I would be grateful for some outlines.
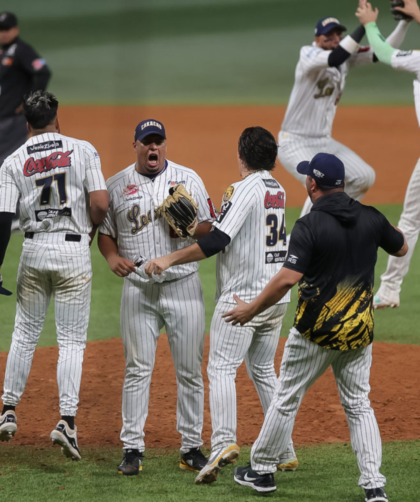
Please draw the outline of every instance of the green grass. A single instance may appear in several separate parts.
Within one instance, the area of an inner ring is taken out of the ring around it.
[[[412,259],[409,273],[404,281],[400,308],[376,312],[375,318],[375,340],[399,343],[420,344],[420,331],[418,330],[417,307],[420,302],[420,290],[418,286],[420,279],[420,245],[416,250]],[[122,280],[111,272],[95,243],[92,247],[92,258],[94,275],[92,292],[91,319],[88,332],[88,341],[99,340],[119,336],[119,314]],[[206,332],[208,333],[214,308],[215,282],[215,258],[200,262],[200,271],[204,291],[206,311]],[[15,233],[10,242],[2,272],[5,286],[16,293],[16,277],[23,236]],[[0,351],[9,350],[14,321],[16,296],[8,297],[0,297],[0,318],[2,324],[0,334]],[[56,344],[53,308],[52,303],[41,336],[39,346],[51,346]],[[283,325],[282,336],[286,336],[293,323],[294,312],[297,301],[297,288],[292,289],[292,298]],[[400,205],[378,206],[393,224],[397,224],[402,208],[401,204]],[[386,270],[387,254],[380,249],[376,271],[376,285],[380,284],[380,274]],[[300,213],[300,208],[288,208],[287,213],[287,227],[289,233]]]
[[[121,459],[121,450],[116,448],[83,448],[83,461],[73,463],[62,457],[57,448],[36,448],[7,445],[2,447],[0,466],[0,499],[6,501],[61,501],[100,500],[104,502],[124,501],[195,502],[202,502],[219,500],[240,502],[261,500],[260,496],[250,489],[238,486],[232,479],[233,469],[228,467],[222,471],[218,481],[210,486],[198,486],[194,484],[195,473],[178,470],[179,453],[175,451],[147,450],[144,469],[138,476],[129,478],[117,474],[116,467]],[[357,485],[359,474],[355,458],[348,443],[296,448],[300,463],[297,472],[279,473],[275,475],[278,490],[270,496],[270,500],[306,502],[362,502],[364,493]],[[388,479],[386,490],[391,502],[417,502],[420,485],[418,473],[420,466],[419,441],[385,443],[382,472]],[[237,465],[245,465],[249,459],[249,448],[243,448]]]
[[[354,13],[358,1],[304,0],[106,0],[61,0],[52,6],[51,0],[3,0],[2,9],[16,11],[20,19],[22,37],[35,46],[54,71],[50,87],[64,104],[236,104],[286,104],[289,98],[300,47],[313,41],[314,27],[319,18],[329,15],[338,16],[351,32],[358,25]],[[342,104],[413,104],[412,75],[395,71],[382,63],[351,71]],[[386,37],[396,25],[389,12],[389,0],[376,0],[381,11],[379,25]],[[419,28],[412,23],[403,48],[416,49]]]

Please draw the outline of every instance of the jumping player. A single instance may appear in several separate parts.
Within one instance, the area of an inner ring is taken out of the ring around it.
[[[375,171],[355,153],[347,147],[332,138],[332,127],[337,107],[345,86],[346,79],[350,68],[368,64],[378,61],[373,51],[367,47],[360,47],[359,43],[364,36],[365,30],[361,25],[351,34],[342,39],[341,35],[346,29],[335,17],[325,17],[317,23],[314,43],[301,48],[299,61],[296,68],[294,85],[278,139],[279,146],[278,157],[283,166],[304,185],[306,179],[296,171],[296,166],[304,159],[311,158],[319,152],[327,152],[338,156],[346,164],[346,192],[354,199],[361,200],[366,192],[375,182]],[[402,20],[388,38],[388,42],[395,47],[399,47],[404,39],[409,24]],[[301,216],[309,212],[312,204],[308,197],[303,207]]]
[[[242,180],[231,185],[223,196],[221,212],[212,232],[189,247],[149,262],[145,268],[148,273],[160,273],[173,266],[207,258],[217,253],[217,303],[210,329],[210,351],[208,369],[210,385],[210,403],[213,433],[211,441],[212,451],[207,464],[196,478],[196,484],[209,484],[217,479],[221,467],[236,460],[240,449],[236,443],[237,418],[235,381],[237,369],[245,359],[249,376],[254,383],[265,414],[268,409],[274,392],[277,378],[274,367],[274,359],[279,339],[282,323],[290,296],[286,296],[262,315],[255,318],[253,323],[244,328],[228,326],[222,319],[223,314],[232,309],[234,293],[250,299],[259,293],[273,276],[281,269],[286,256],[285,191],[271,173],[275,166],[277,147],[274,137],[266,130],[260,127],[252,127],[244,130],[239,140],[238,155],[238,165]],[[282,470],[295,470],[299,465],[291,442],[278,460],[278,468]]]
[[[163,202],[174,185],[183,184],[199,205],[197,216],[199,222],[193,237],[198,238],[210,232],[214,214],[213,205],[200,178],[194,171],[166,159],[167,144],[165,128],[161,122],[151,119],[140,122],[135,130],[134,147],[137,161],[109,179],[107,183],[110,196],[110,209],[99,231],[98,246],[114,274],[125,278],[121,302],[121,333],[125,350],[126,370],[123,391],[122,417],[123,425],[120,438],[123,442],[124,456],[118,470],[122,475],[137,475],[142,468],[142,460],[145,449],[144,428],[148,412],[150,386],[157,344],[161,328],[165,325],[176,372],[178,392],[177,419],[177,429],[182,438],[180,468],[186,470],[200,471],[207,461],[200,449],[204,406],[204,390],[201,369],[205,335],[205,315],[202,288],[198,272],[198,263],[176,267],[167,274],[161,283],[136,275],[136,265],[139,254],[151,258],[180,249],[194,242],[193,238],[182,239],[171,229],[165,219],[157,217],[156,210]]]
[[[3,400],[4,406],[0,421],[0,441],[10,440],[17,430],[15,409],[24,391],[31,367],[33,356],[44,322],[50,299],[54,297],[59,355],[57,374],[61,418],[51,436],[53,442],[61,445],[65,455],[78,461],[81,457],[77,442],[77,429],[74,423],[79,397],[83,358],[89,321],[92,271],[89,245],[94,234],[93,226],[100,225],[108,209],[108,196],[99,156],[94,147],[87,142],[67,137],[60,133],[60,124],[57,116],[58,102],[50,92],[38,91],[29,96],[23,104],[31,138],[5,160],[0,173],[0,268],[10,236],[11,223],[17,204],[20,200],[20,224],[25,236],[17,280],[17,308],[15,325],[5,373]]]
[[[419,196],[420,182],[420,158],[415,167],[408,185],[405,197],[404,206],[398,225],[406,236],[409,248],[407,255],[402,259],[396,259],[393,255],[389,257],[387,269],[381,277],[381,284],[374,298],[374,308],[398,307],[400,303],[400,292],[403,279],[408,272],[411,259],[417,242],[420,229],[420,200]],[[414,94],[417,116],[420,125],[420,51],[402,51],[396,50],[381,38],[382,36],[376,24],[378,10],[373,11],[371,4],[365,1],[361,3],[356,15],[365,26],[369,42],[381,62],[391,65],[394,69],[407,71],[415,74],[414,87]],[[420,10],[416,0],[404,0],[405,6],[394,8],[410,16],[420,24]]]

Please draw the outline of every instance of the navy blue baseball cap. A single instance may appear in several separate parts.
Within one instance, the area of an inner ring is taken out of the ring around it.
[[[331,17],[327,17],[320,19],[317,24],[315,30],[315,36],[325,35],[326,34],[330,31],[334,29],[339,29],[343,31],[347,31],[347,28],[341,24],[337,18]]]
[[[151,134],[157,134],[161,136],[166,139],[166,134],[165,129],[162,123],[156,120],[152,119],[144,120],[138,124],[135,130],[134,140],[137,141],[137,140],[141,141],[146,137]]]
[[[297,167],[298,173],[312,177],[316,181],[318,185],[330,188],[344,188],[345,168],[343,163],[339,158],[334,155],[326,153],[317,153],[311,161],[304,161],[299,163]]]

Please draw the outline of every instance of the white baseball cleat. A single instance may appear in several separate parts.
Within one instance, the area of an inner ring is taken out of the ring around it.
[[[13,437],[17,431],[17,419],[16,414],[13,410],[9,410],[0,416],[0,441],[10,441]]]
[[[61,446],[62,451],[65,456],[71,458],[75,461],[81,460],[81,456],[79,448],[77,442],[77,427],[75,426],[73,431],[69,428],[68,424],[64,420],[60,420],[57,425],[55,429],[51,432],[50,437],[53,442],[53,444],[57,444]]]
[[[376,309],[395,308],[399,307],[400,303],[399,299],[399,295],[392,295],[387,299],[385,299],[377,294],[374,297],[373,303],[373,307]]]
[[[221,468],[229,464],[235,463],[240,453],[240,449],[238,445],[234,444],[229,444],[231,445],[211,453],[207,464],[199,473],[195,480],[195,484],[210,484],[217,480]]]

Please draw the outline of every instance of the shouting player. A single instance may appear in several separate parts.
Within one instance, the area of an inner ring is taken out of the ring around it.
[[[209,484],[217,479],[221,467],[236,460],[239,454],[239,448],[236,443],[237,414],[235,381],[237,369],[245,359],[249,375],[254,383],[265,414],[270,404],[277,380],[274,365],[274,358],[278,344],[282,323],[290,296],[285,297],[246,327],[232,327],[223,322],[222,315],[232,309],[235,293],[249,300],[259,293],[273,276],[281,269],[286,255],[285,190],[271,174],[275,166],[277,147],[274,137],[266,130],[260,127],[252,127],[244,130],[239,140],[238,155],[238,165],[242,180],[231,185],[223,196],[221,212],[212,232],[189,247],[149,262],[146,267],[146,273],[160,273],[173,266],[207,258],[218,253],[217,260],[217,303],[210,329],[210,351],[208,369],[210,385],[210,403],[213,433],[211,440],[212,451],[207,464],[196,478],[196,484]],[[277,462],[280,470],[295,470],[298,463],[291,441]]]
[[[365,33],[364,27],[360,26],[351,34],[342,39],[341,35],[346,29],[335,17],[325,17],[317,23],[314,42],[301,48],[299,61],[296,68],[294,85],[278,139],[279,146],[278,157],[283,166],[304,185],[306,179],[295,170],[300,161],[311,158],[319,152],[327,152],[338,156],[346,164],[346,191],[353,199],[360,200],[375,181],[375,171],[354,152],[331,137],[332,127],[338,103],[343,92],[348,72],[351,67],[369,64],[377,61],[374,52],[368,48],[361,48],[359,44]],[[404,20],[399,23],[394,31],[386,40],[395,47],[399,47],[403,41],[409,24]],[[301,215],[308,214],[312,205],[311,200],[307,198]]]
[[[61,445],[65,455],[76,460],[81,459],[74,422],[78,403],[90,308],[92,270],[89,246],[94,233],[93,227],[101,223],[107,212],[108,196],[98,153],[88,142],[70,138],[60,134],[60,124],[57,116],[58,102],[50,92],[38,91],[28,97],[24,103],[24,110],[31,138],[6,159],[0,172],[0,263],[1,267],[10,235],[11,223],[18,201],[20,201],[20,224],[25,236],[17,280],[17,310],[14,330],[5,374],[3,400],[4,406],[0,421],[0,440],[10,440],[17,430],[15,409],[24,391],[31,367],[33,356],[44,322],[50,299],[54,297],[59,355],[57,373],[61,419],[50,436],[53,442]]]
[[[408,272],[411,258],[417,242],[420,229],[420,205],[419,200],[420,178],[420,158],[415,167],[408,185],[405,197],[404,206],[398,225],[406,236],[409,248],[407,255],[402,259],[398,259],[392,256],[389,257],[387,269],[381,277],[381,284],[374,300],[374,308],[398,307],[400,303],[400,292],[403,279]],[[416,75],[414,82],[414,93],[417,116],[420,125],[420,51],[400,51],[395,49],[383,40],[382,36],[376,24],[378,10],[373,11],[371,4],[361,0],[357,15],[361,22],[365,25],[368,39],[380,61],[389,65],[396,69],[410,72]],[[413,18],[420,24],[420,10],[416,0],[404,0],[405,6],[394,9]]]
[[[205,335],[205,315],[202,288],[198,272],[198,263],[176,267],[170,271],[160,283],[135,274],[139,254],[150,258],[180,249],[195,241],[191,237],[182,240],[159,215],[158,210],[174,186],[182,183],[198,203],[197,223],[194,238],[198,238],[210,232],[214,214],[213,205],[199,176],[192,170],[166,159],[167,144],[165,128],[161,122],[151,119],[140,122],[135,130],[134,145],[137,161],[106,181],[110,196],[110,208],[106,218],[100,228],[98,242],[100,250],[114,274],[125,278],[121,302],[121,333],[125,351],[126,369],[123,391],[121,440],[124,444],[124,456],[118,471],[124,475],[137,475],[141,469],[144,449],[144,427],[148,413],[150,386],[160,328],[165,326],[175,368],[178,392],[177,415],[177,429],[182,438],[180,468],[199,472],[207,461],[201,450],[204,402],[204,390],[201,369]]]

